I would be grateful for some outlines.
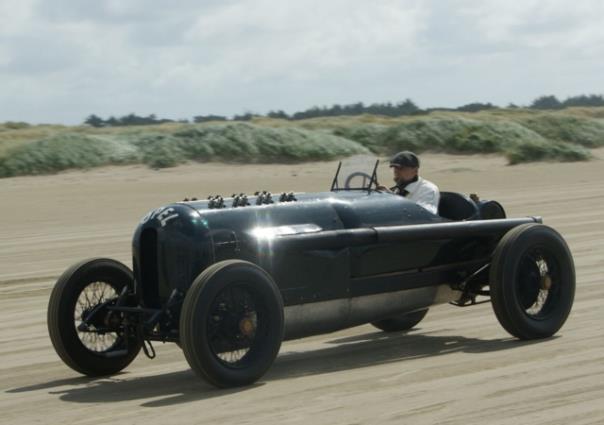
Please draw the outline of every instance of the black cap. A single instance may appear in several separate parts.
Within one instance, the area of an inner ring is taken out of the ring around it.
[[[402,151],[393,156],[390,161],[390,167],[404,167],[419,168],[420,163],[419,162],[419,158],[413,152],[407,151]]]

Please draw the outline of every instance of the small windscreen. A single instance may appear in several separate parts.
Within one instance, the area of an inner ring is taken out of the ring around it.
[[[367,156],[352,156],[340,162],[333,179],[331,189],[332,191],[349,190],[361,190],[368,191],[376,188],[376,173],[379,162],[375,157]]]

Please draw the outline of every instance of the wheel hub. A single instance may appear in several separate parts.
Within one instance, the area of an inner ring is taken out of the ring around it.
[[[255,331],[255,326],[251,318],[249,317],[244,317],[239,323],[239,329],[241,333],[242,334],[247,337],[252,337]]]

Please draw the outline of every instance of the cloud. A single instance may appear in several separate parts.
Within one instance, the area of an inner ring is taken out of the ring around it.
[[[573,2],[558,0],[541,1],[537,0],[526,0],[522,2],[513,2],[503,3],[493,0],[488,0],[464,9],[464,14],[476,22],[477,27],[488,41],[532,48],[574,48],[579,47],[596,48],[601,51],[604,38],[604,29],[601,24],[601,18],[604,13],[604,4],[596,1],[579,1]]]
[[[89,113],[122,115],[131,112],[177,118],[212,113],[232,115],[247,110],[265,112],[271,109],[299,110],[315,105],[338,103],[395,101],[411,97],[423,106],[455,106],[473,101],[526,103],[538,95],[552,93],[562,96],[601,91],[602,66],[599,59],[604,53],[604,28],[599,21],[604,11],[604,5],[598,1],[540,0],[511,1],[435,0],[385,0],[378,2],[351,0],[281,2],[276,0],[234,1],[116,1],[81,2],[72,0],[6,0],[0,3],[0,120],[18,120],[78,123]]]

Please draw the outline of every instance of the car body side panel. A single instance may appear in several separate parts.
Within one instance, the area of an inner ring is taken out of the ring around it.
[[[137,290],[147,306],[160,306],[175,288],[184,294],[197,276],[212,263],[227,259],[241,259],[257,264],[271,275],[280,289],[286,306],[417,288],[420,281],[422,286],[439,285],[449,278],[437,273],[426,273],[423,269],[485,257],[484,252],[499,236],[483,235],[484,239],[455,237],[399,240],[388,232],[378,238],[373,229],[415,228],[419,225],[429,226],[447,224],[447,220],[433,214],[403,197],[376,192],[349,191],[305,194],[297,194],[297,201],[254,205],[256,198],[249,198],[250,206],[232,208],[227,198],[225,208],[209,208],[210,201],[182,202],[154,210],[144,217],[135,234],[133,242],[133,255]],[[310,224],[320,231],[302,235],[305,243],[285,246],[286,238],[259,238],[257,230]],[[322,237],[329,234],[330,241],[338,243],[321,244]]]

